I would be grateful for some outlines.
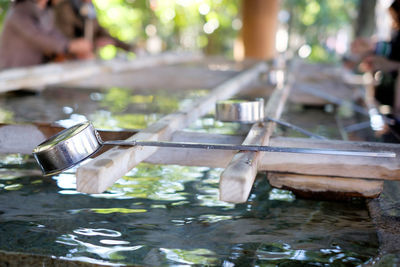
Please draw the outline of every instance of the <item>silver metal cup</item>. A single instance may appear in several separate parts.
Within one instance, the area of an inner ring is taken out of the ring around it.
[[[255,123],[264,120],[264,99],[258,98],[254,100],[236,100],[234,99],[219,101],[216,104],[216,119],[220,121],[227,122],[253,123]]]
[[[96,130],[90,122],[85,122],[64,130],[45,141],[39,145],[33,150],[33,154],[45,175],[53,175],[74,166],[94,154],[102,145],[102,141]]]

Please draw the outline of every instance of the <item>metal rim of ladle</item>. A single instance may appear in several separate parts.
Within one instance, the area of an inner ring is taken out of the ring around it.
[[[233,99],[223,100],[216,102],[216,118],[218,121],[227,122],[253,123],[259,122],[264,120],[264,98],[257,98],[253,100]]]
[[[78,124],[70,128],[64,130],[51,137],[37,146],[33,151],[33,154],[36,160],[39,164],[43,174],[47,176],[56,174],[75,166],[96,153],[102,146],[102,141],[93,125],[89,122],[90,121]]]

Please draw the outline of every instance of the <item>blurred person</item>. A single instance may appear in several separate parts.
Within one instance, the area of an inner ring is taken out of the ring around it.
[[[377,42],[373,47],[373,53],[366,56],[362,64],[368,70],[373,72],[380,71],[382,72],[382,76],[379,85],[376,86],[375,97],[381,104],[389,105],[393,107],[393,115],[400,118],[400,109],[395,107],[400,105],[400,99],[397,99],[398,92],[397,94],[396,82],[398,78],[398,74],[400,59],[400,0],[395,0],[389,8],[389,12],[392,18],[392,28],[393,30],[391,42]]]
[[[16,0],[8,11],[4,22],[4,26],[0,38],[0,69],[28,66],[45,63],[50,58],[57,54],[68,53],[79,55],[83,58],[87,58],[91,57],[92,44],[86,40],[82,39],[75,39],[69,40],[60,32],[55,28],[52,15],[48,7],[48,0]]]
[[[375,72],[380,71],[382,74],[378,84],[375,89],[375,97],[382,105],[389,105],[393,107],[393,112],[395,116],[400,118],[400,93],[397,93],[397,89],[396,82],[398,78],[398,74],[400,58],[400,0],[394,0],[389,9],[389,13],[392,18],[392,36],[391,41],[387,42],[383,41],[376,42],[363,38],[355,39],[351,45],[352,56],[363,71]]]
[[[132,51],[135,47],[111,36],[108,31],[99,25],[96,15],[96,12],[91,0],[56,0],[54,5],[55,19],[56,25],[63,34],[69,39],[78,38],[85,38],[93,42],[95,50],[96,49],[109,44],[113,45],[127,51]]]
[[[394,0],[389,9],[389,13],[392,19],[392,37],[390,42],[382,41],[376,42],[370,39],[364,38],[358,38],[352,42],[351,47],[352,57],[355,59],[362,60],[366,57],[373,55],[382,56],[387,58],[391,60],[400,61],[400,0]]]

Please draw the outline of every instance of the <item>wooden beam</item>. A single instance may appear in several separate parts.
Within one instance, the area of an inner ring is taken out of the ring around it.
[[[208,112],[215,107],[216,101],[231,97],[245,88],[258,79],[260,73],[266,71],[267,67],[265,63],[260,63],[252,68],[243,72],[215,88],[207,95],[199,99],[189,107],[186,107],[184,110],[169,114],[147,128],[127,139],[128,140],[168,140],[175,131],[185,128],[191,123]],[[129,148],[115,147],[85,165],[77,169],[77,190],[86,193],[101,193],[114,183],[118,179],[124,175],[136,165],[150,156],[157,151],[157,147],[133,147]]]
[[[324,195],[328,198],[331,197],[335,198],[343,196],[344,197],[355,197],[374,198],[379,196],[383,189],[383,181],[358,179],[353,179],[337,177],[315,176],[310,176],[293,174],[279,173],[268,173],[268,179],[272,187],[287,189],[299,194],[304,197],[311,197],[317,195]]]
[[[400,144],[393,144],[370,142],[354,142],[334,140],[320,140],[300,138],[272,137],[270,141],[269,145],[273,146],[288,147],[299,147],[370,151],[391,151],[397,154],[396,158],[382,158],[368,157],[321,155],[268,152],[261,152],[261,157],[258,166],[258,171],[262,171],[283,172],[304,175],[330,176],[370,179],[400,180]],[[157,164],[174,164],[192,166],[204,166],[220,168],[226,168],[229,163],[235,154],[234,151],[191,149],[160,148],[156,154],[146,160],[146,162]],[[172,141],[212,143],[231,144],[239,144],[243,141],[244,136],[217,135],[212,134],[181,132],[177,132],[173,137]]]
[[[224,201],[236,203],[241,203],[246,201],[252,187],[258,168],[259,160],[261,156],[261,152],[240,152],[235,155],[230,163],[221,175],[219,189],[220,195],[220,199]],[[290,88],[288,85],[276,88],[270,97],[266,105],[265,112],[265,116],[275,119],[279,119],[283,110],[286,101],[289,93]],[[269,140],[275,128],[275,123],[269,122],[267,123],[257,123],[253,125],[243,143],[249,145],[269,145]]]
[[[345,177],[354,177],[375,179],[376,178],[392,180],[400,180],[400,145],[396,144],[365,142],[337,141],[338,140],[320,140],[300,138],[286,138],[279,137],[271,139],[270,146],[305,147],[312,148],[352,150],[373,151],[390,151],[396,153],[396,158],[390,158],[360,157],[302,154],[286,153],[264,153],[268,160],[263,159],[259,165],[259,169],[279,172],[286,172],[310,175],[323,175]]]
[[[64,82],[81,79],[103,73],[107,73],[129,71],[165,64],[174,64],[197,60],[201,59],[201,55],[197,54],[186,54],[166,53],[161,55],[153,56],[143,57],[128,61],[117,60],[103,61],[99,60],[81,61],[77,61],[62,63],[54,63],[29,67],[17,68],[6,70],[0,72],[0,93],[21,89],[27,89],[41,91],[45,86],[57,84]]]

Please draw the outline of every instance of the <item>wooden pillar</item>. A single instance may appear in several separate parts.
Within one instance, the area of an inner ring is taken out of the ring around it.
[[[273,58],[275,55],[275,38],[278,21],[277,17],[279,9],[279,0],[242,0],[242,18],[243,20],[242,35],[244,47],[244,53],[245,57],[267,60]]]

